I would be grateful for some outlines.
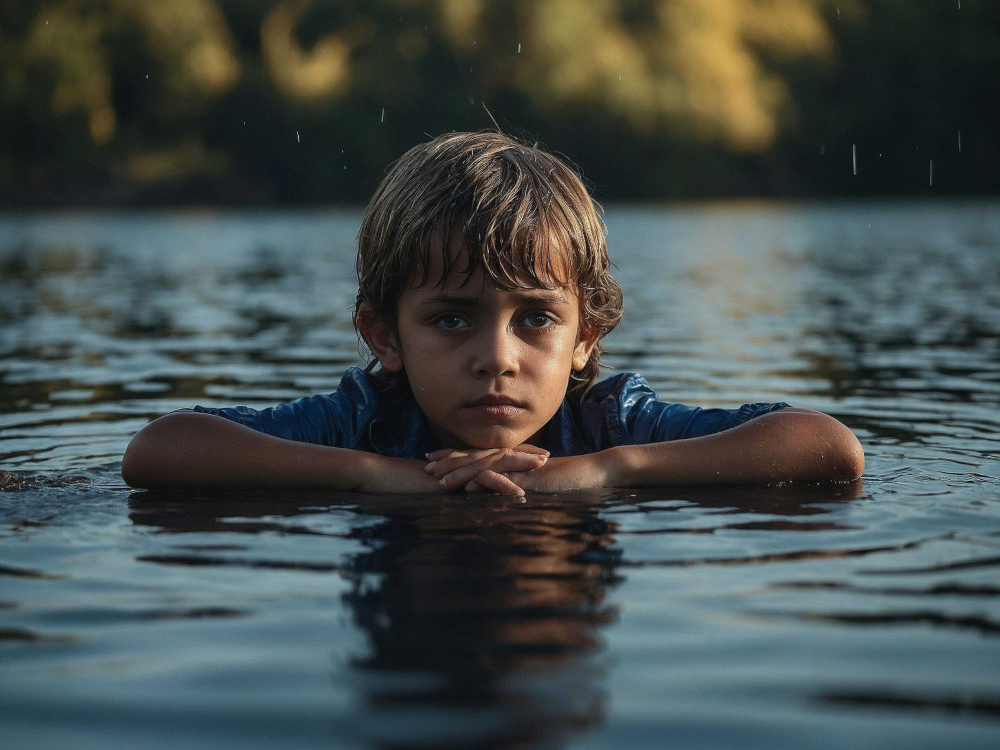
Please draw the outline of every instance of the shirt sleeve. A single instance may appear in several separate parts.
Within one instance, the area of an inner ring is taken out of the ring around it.
[[[360,369],[358,373],[348,372],[343,378],[337,391],[331,394],[309,396],[260,410],[245,406],[219,408],[195,406],[194,411],[223,417],[265,434],[290,440],[334,447],[352,448],[356,446],[362,431],[374,411],[374,393],[364,380]]]
[[[641,376],[633,374],[623,379],[618,391],[619,418],[626,434],[637,444],[641,444],[699,437],[724,431],[745,423],[759,416],[790,407],[786,402],[766,403],[747,403],[735,409],[703,408],[659,401],[655,393]]]

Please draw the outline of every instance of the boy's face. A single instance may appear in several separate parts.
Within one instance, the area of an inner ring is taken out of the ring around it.
[[[581,331],[578,296],[572,286],[505,290],[496,287],[480,267],[470,276],[454,271],[440,284],[442,261],[437,257],[424,285],[407,287],[398,300],[397,318],[398,341],[394,335],[388,348],[376,352],[387,371],[405,370],[417,402],[428,417],[436,438],[446,447],[504,448],[537,440],[537,434],[558,409],[566,393],[571,369],[583,369],[597,340]],[[452,242],[450,250],[458,260],[452,267],[463,267],[466,259],[460,242]]]

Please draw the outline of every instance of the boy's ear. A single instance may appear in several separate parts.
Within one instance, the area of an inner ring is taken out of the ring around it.
[[[387,319],[382,315],[376,314],[368,303],[361,303],[358,309],[357,318],[358,329],[363,339],[386,371],[394,373],[401,371],[403,367],[402,357],[398,339]]]
[[[581,325],[577,343],[574,349],[572,361],[572,370],[579,371],[585,367],[600,337],[600,328],[586,328]]]

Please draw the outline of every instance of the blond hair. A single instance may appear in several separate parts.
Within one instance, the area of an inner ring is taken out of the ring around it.
[[[586,331],[598,334],[598,340],[583,370],[573,372],[570,393],[581,396],[592,385],[600,370],[601,338],[618,324],[623,312],[622,292],[611,274],[600,205],[593,200],[577,173],[557,157],[498,132],[449,133],[409,149],[393,166],[372,197],[360,229],[356,267],[359,287],[353,319],[357,329],[359,307],[364,303],[395,326],[397,300],[409,283],[425,284],[433,253],[441,253],[444,265],[441,278],[446,280],[455,262],[444,249],[454,232],[462,232],[467,263],[459,271],[467,276],[480,267],[500,289],[573,285],[581,301],[581,324]],[[370,371],[378,360],[372,359],[367,367]]]

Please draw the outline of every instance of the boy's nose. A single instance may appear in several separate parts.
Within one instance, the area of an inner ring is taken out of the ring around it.
[[[497,377],[503,375],[516,375],[519,368],[517,354],[518,339],[511,330],[505,329],[490,332],[483,335],[473,360],[473,374],[477,377]]]

